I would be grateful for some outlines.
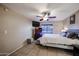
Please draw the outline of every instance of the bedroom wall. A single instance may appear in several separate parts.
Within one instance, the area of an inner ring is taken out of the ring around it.
[[[13,51],[20,46],[24,44],[24,41],[28,38],[30,38],[32,34],[32,22],[28,20],[26,19],[28,18],[23,17],[25,16],[20,15],[13,11],[9,9],[8,8],[8,12],[7,9],[5,12],[5,6],[0,5],[0,53],[9,53]]]
[[[58,22],[53,22],[54,27],[53,31],[55,34],[60,33],[63,28],[63,21],[56,21]]]
[[[74,25],[70,25],[70,17],[66,18],[65,20],[61,21],[52,22],[54,26],[52,27],[54,27],[53,32],[56,33],[60,33],[62,29],[63,30],[65,28],[79,28],[79,12],[78,10],[75,14],[75,24]]]
[[[76,24],[79,25],[79,10],[76,14]]]
[[[69,27],[67,28],[74,27],[76,28],[77,26],[79,29],[79,12],[78,10],[75,14],[75,24],[71,25],[70,24],[70,17],[69,17],[63,21],[64,27]]]

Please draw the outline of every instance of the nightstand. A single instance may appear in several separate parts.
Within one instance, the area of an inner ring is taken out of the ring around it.
[[[73,45],[74,49],[73,50],[73,55],[75,56],[79,56],[79,45]]]

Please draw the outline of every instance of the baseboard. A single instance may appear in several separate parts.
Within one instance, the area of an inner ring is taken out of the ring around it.
[[[10,53],[0,53],[0,56],[6,56]]]
[[[10,53],[7,54],[7,56],[11,56],[10,55],[18,50],[24,46],[22,45],[20,45],[20,46]]]

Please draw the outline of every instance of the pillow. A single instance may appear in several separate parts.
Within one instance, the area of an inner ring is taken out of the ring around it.
[[[65,32],[61,32],[60,34],[61,36],[65,36]]]
[[[66,37],[68,37],[70,33],[68,31],[66,34]]]
[[[61,32],[60,35],[63,35],[61,36],[65,37],[67,36],[67,32]]]

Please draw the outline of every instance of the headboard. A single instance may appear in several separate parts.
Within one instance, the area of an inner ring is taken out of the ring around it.
[[[77,33],[79,36],[79,29],[70,29],[66,32],[72,33],[70,32],[74,32]]]

